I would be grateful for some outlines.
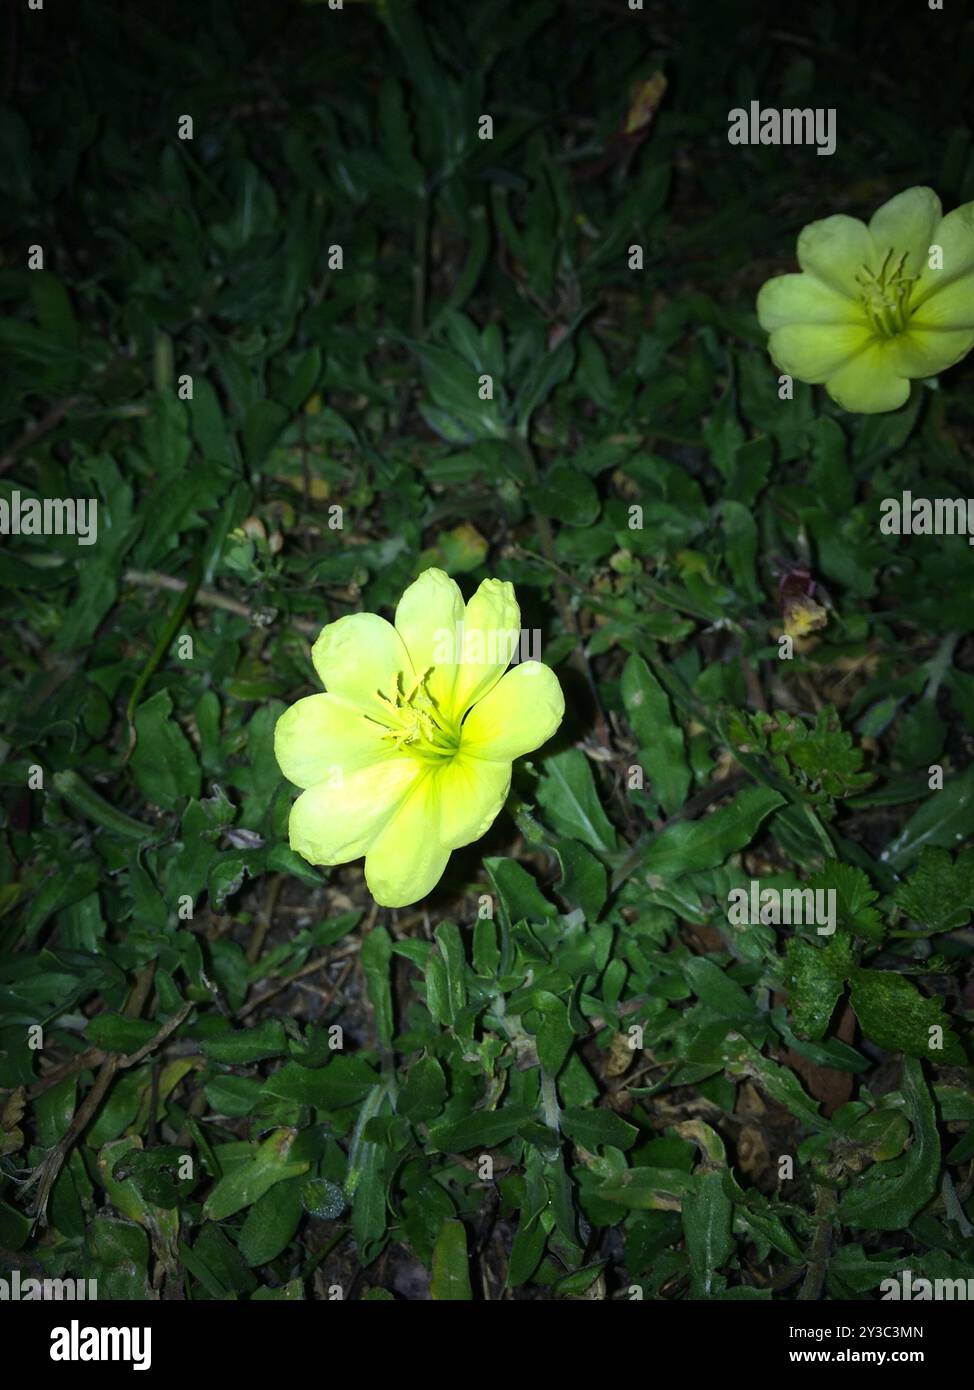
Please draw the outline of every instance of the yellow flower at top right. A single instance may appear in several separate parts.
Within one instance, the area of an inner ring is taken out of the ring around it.
[[[870,414],[892,411],[908,401],[911,379],[933,377],[961,360],[974,347],[974,203],[967,203],[944,216],[939,198],[930,187],[912,187],[880,206],[868,224],[841,213],[807,225],[798,236],[797,256],[802,272],[782,275],[765,282],[757,297],[759,323],[769,334],[768,350],[779,371],[809,384],[824,384],[833,401],[848,412]]]

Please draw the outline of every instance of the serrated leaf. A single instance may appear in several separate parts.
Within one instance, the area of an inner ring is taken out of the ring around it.
[[[966,848],[954,860],[946,849],[928,845],[922,852],[916,867],[907,882],[899,885],[894,895],[895,902],[908,916],[932,932],[953,930],[963,926],[969,921],[974,905],[974,848]]]
[[[170,810],[175,810],[191,798],[199,798],[201,789],[201,774],[193,748],[172,716],[173,706],[168,690],[161,690],[137,708],[134,721],[137,741],[130,762],[131,771],[140,789],[149,801]]]
[[[786,980],[790,994],[790,1006],[796,1032],[815,1041],[823,1036],[853,964],[850,940],[844,935],[838,935],[820,948],[801,937],[791,936],[786,949]]]
[[[966,1060],[964,1052],[943,1011],[943,1000],[924,997],[910,979],[891,971],[856,969],[851,976],[851,1003],[864,1033],[871,1041],[888,1050],[938,1062],[947,1062],[963,1065]],[[942,1040],[943,1047],[934,1046]]]

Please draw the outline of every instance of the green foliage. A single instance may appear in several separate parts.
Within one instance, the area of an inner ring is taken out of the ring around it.
[[[320,2],[175,7],[165,18],[88,0],[39,25],[18,10],[0,123],[0,498],[97,500],[97,542],[65,532],[0,537],[5,679],[0,699],[0,1261],[97,1281],[100,1299],[552,1299],[865,1299],[904,1267],[960,1278],[972,1265],[971,914],[974,909],[974,681],[969,548],[960,537],[882,535],[877,506],[884,496],[967,496],[972,356],[889,415],[850,416],[805,384],[783,400],[753,309],[763,279],[791,268],[799,228],[833,212],[865,213],[909,183],[935,183],[947,207],[974,200],[974,156],[956,115],[966,91],[956,18],[945,11],[915,45],[853,3],[765,20],[747,3],[646,7],[385,0],[332,13]],[[289,787],[273,754],[281,712],[319,687],[309,648],[324,624],[360,609],[391,617],[402,588],[431,564],[457,576],[466,595],[489,575],[515,583],[524,627],[565,688],[567,718],[552,743],[517,764],[507,809],[422,903],[394,913],[372,903],[359,863],[316,869],[288,848]],[[781,105],[840,105],[848,138],[823,162],[801,149],[726,145],[727,112],[757,92]],[[834,921],[732,920],[729,897],[755,888],[834,902]],[[788,592],[820,603],[826,621],[781,653]],[[647,123],[626,130],[636,96],[662,71],[669,86]],[[869,20],[869,71],[856,55]]]

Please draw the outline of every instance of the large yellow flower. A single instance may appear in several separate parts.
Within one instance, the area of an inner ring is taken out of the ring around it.
[[[423,898],[439,881],[452,851],[477,839],[488,829],[508,797],[513,759],[539,747],[557,730],[564,713],[564,697],[554,673],[540,662],[526,661],[506,671],[520,637],[520,612],[511,583],[486,579],[465,607],[458,585],[441,570],[427,569],[401,596],[393,625],[376,614],[354,613],[326,626],[313,646],[312,659],[327,692],[301,699],[278,719],[274,753],[285,776],[304,790],[290,811],[290,847],[314,865],[334,865],[365,856],[365,878],[377,903],[399,908]]]
[[[786,274],[766,282],[758,294],[757,309],[760,323],[770,334],[768,349],[779,370],[807,383],[824,384],[831,398],[851,413],[879,413],[896,409],[908,399],[911,379],[933,376],[959,361],[974,347],[974,202],[943,216],[940,200],[930,188],[916,187],[895,196],[876,211],[867,227],[861,220],[838,214],[806,226],[798,238],[797,255],[803,274]]]

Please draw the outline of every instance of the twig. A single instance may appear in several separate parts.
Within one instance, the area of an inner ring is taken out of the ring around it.
[[[45,435],[57,427],[70,410],[83,401],[83,395],[76,393],[55,404],[41,419],[22,433],[11,445],[9,450],[0,459],[0,474],[4,473],[15,463],[18,456]]]
[[[299,970],[283,978],[263,994],[245,1004],[234,1016],[239,1022],[274,996],[293,983],[323,968],[337,959],[341,959],[358,951],[360,943],[356,941],[350,945],[347,951],[337,956],[333,954],[308,963]],[[344,975],[336,982],[333,994],[343,981]]]
[[[70,1150],[94,1116],[124,1059],[118,1053],[105,1058],[91,1088],[81,1105],[76,1111],[67,1130],[38,1166],[25,1185],[29,1187],[36,1183],[38,1189],[32,1208],[33,1218],[46,1225],[46,1210],[51,1191]],[[143,968],[137,977],[124,1010],[124,1015],[129,1018],[137,1018],[144,1008],[152,987],[156,964],[153,960]]]
[[[246,950],[246,959],[251,966],[258,961],[266,936],[272,922],[277,898],[283,885],[285,877],[282,873],[274,876],[268,886],[266,900],[258,916]]]
[[[35,423],[14,440],[7,451],[0,459],[0,474],[4,473],[13,465],[20,454],[57,427],[69,412],[85,400],[85,392],[75,392],[56,403]],[[101,374],[103,381],[108,381],[121,364],[129,360],[130,355],[127,350],[119,353],[103,370]]]
[[[265,625],[262,612],[247,606],[241,602],[213,590],[197,588],[193,602],[206,606],[218,608],[246,618],[256,626]],[[182,592],[187,588],[187,581],[155,571],[128,570],[123,575],[124,582],[140,586]],[[288,620],[293,627],[309,636],[317,637],[322,624],[291,616]]]

